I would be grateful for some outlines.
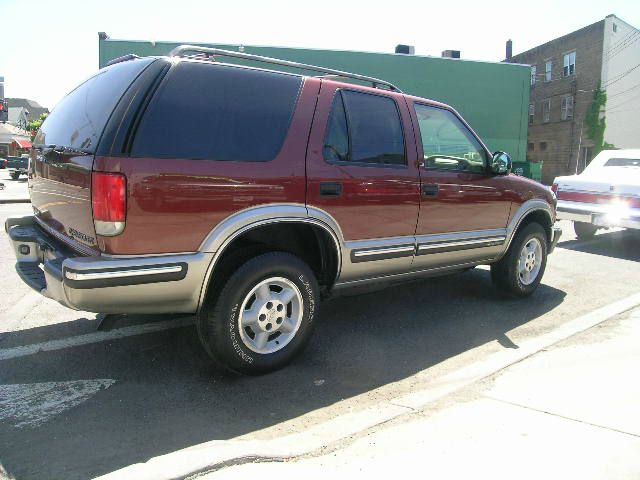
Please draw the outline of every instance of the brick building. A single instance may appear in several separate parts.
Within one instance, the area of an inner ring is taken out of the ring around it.
[[[606,118],[604,141],[618,148],[640,148],[640,124],[635,117],[640,110],[640,31],[612,14],[605,19],[517,55],[510,56],[510,42],[507,48],[507,62],[531,65],[531,84],[529,108],[529,126],[527,148],[527,158],[532,161],[544,161],[542,181],[548,184],[557,176],[580,172],[593,157],[598,147],[587,134],[588,127],[584,120],[594,97],[595,90],[600,85],[607,95],[607,102],[600,114]]]

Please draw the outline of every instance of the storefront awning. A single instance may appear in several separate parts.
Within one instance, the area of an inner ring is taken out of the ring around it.
[[[13,138],[13,141],[18,144],[19,148],[25,149],[29,149],[32,148],[32,145],[30,141],[25,139],[23,139]]]

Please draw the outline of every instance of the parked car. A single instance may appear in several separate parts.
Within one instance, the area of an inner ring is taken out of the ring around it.
[[[516,296],[529,296],[539,285],[550,253],[562,232],[554,226],[556,200],[551,190],[536,182],[510,174],[511,158],[501,151],[493,154],[454,109],[441,103],[404,94],[389,82],[324,68],[215,49],[186,46],[176,48],[170,58],[122,58],[70,92],[45,120],[34,141],[37,155],[31,167],[29,183],[34,216],[10,219],[5,224],[17,255],[17,272],[29,286],[73,309],[107,313],[197,313],[197,330],[205,350],[229,369],[248,374],[264,373],[285,365],[306,345],[317,322],[320,299],[364,284],[378,287],[409,279],[458,272],[482,264],[491,264],[491,276],[497,288]],[[211,57],[236,57],[322,73],[318,78],[221,63]]]
[[[558,219],[572,220],[577,237],[582,239],[592,237],[599,228],[621,227],[632,229],[640,229],[640,149],[629,149],[625,150],[604,150],[596,156],[580,175],[556,177],[552,187],[558,198]]]
[[[5,158],[0,158],[0,169],[4,169],[7,168],[7,159]]]
[[[29,156],[9,156],[7,162],[6,166],[12,179],[16,180],[22,175],[27,175]]]

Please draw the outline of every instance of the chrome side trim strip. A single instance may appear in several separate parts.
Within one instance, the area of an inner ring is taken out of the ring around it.
[[[453,247],[459,247],[463,246],[472,245],[491,244],[491,245],[504,243],[506,236],[498,236],[494,237],[490,237],[477,239],[456,241],[448,242],[436,242],[421,244],[417,247],[419,251],[426,251],[434,249],[446,248]]]
[[[136,276],[153,275],[182,272],[183,268],[180,264],[173,266],[168,266],[129,270],[122,270],[108,271],[83,273],[71,271],[66,271],[65,275],[67,279],[80,281],[106,279],[130,277]]]
[[[378,249],[364,250],[356,251],[352,254],[356,257],[365,257],[370,256],[390,254],[394,253],[413,252],[415,248],[414,246],[402,246],[398,247],[386,248]]]

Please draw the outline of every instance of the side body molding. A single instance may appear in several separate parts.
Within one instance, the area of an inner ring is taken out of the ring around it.
[[[236,238],[242,234],[254,228],[273,223],[303,223],[315,225],[326,231],[333,240],[338,260],[336,282],[340,276],[342,265],[342,259],[344,251],[344,241],[340,227],[334,218],[323,210],[301,204],[291,203],[284,203],[255,206],[238,212],[228,217],[217,225],[207,236],[199,247],[199,251],[213,253],[213,258],[207,270],[201,290],[198,310],[202,307],[207,287],[216,264],[228,245]]]

